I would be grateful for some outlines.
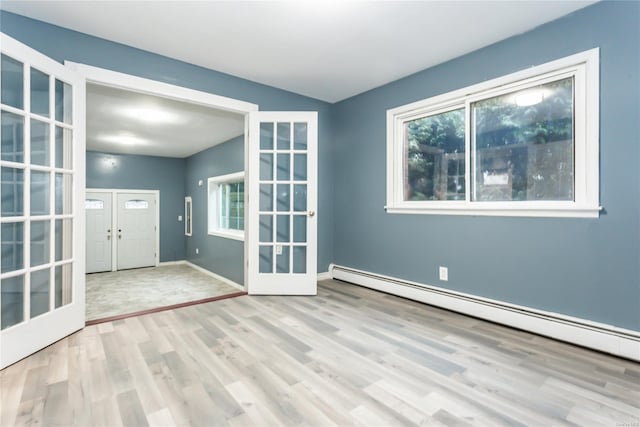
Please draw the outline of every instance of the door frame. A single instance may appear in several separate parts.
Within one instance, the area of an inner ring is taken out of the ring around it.
[[[244,116],[244,154],[245,188],[247,188],[251,171],[249,169],[249,114],[259,110],[259,105],[240,100],[145,78],[88,65],[65,60],[64,65],[82,76],[85,81],[85,86],[89,83],[151,95],[157,96],[240,114]],[[249,287],[248,261],[249,257],[249,248],[247,243],[248,229],[248,209],[245,209],[245,224],[244,257],[243,269],[244,273],[244,287],[247,291]],[[83,116],[86,120],[86,95],[82,102]],[[84,222],[85,213],[83,201],[81,214]],[[248,206],[248,193],[245,192],[245,206]],[[86,239],[83,233],[82,239],[83,243]]]
[[[110,193],[112,200],[111,225],[112,235],[115,235],[115,233],[117,222],[117,195],[120,193],[129,193],[152,194],[155,196],[156,203],[155,208],[155,222],[156,226],[155,231],[155,267],[159,266],[160,250],[160,218],[159,214],[160,200],[160,194],[159,190],[125,189],[106,189],[86,188],[85,193],[85,200],[88,193]],[[114,244],[117,240],[114,238],[110,239],[112,243],[111,247],[112,261],[111,271],[118,271],[117,266],[118,244]]]

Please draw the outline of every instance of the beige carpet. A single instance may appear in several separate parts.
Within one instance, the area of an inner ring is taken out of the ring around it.
[[[234,293],[240,290],[184,264],[89,274],[86,277],[86,317],[88,321],[171,305]]]

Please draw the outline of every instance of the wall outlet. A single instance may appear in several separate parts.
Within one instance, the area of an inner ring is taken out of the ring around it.
[[[199,254],[199,248],[196,248],[195,251],[196,254]]]
[[[442,281],[448,281],[448,268],[446,267],[440,266],[439,269],[439,279]]]
[[[276,255],[282,255],[283,249],[282,245],[276,245]]]
[[[178,221],[181,222],[182,222],[182,215],[179,215],[178,217]]]

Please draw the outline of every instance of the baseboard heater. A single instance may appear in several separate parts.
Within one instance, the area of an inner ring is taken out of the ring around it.
[[[405,280],[333,264],[328,268],[332,278],[418,301],[442,308],[545,336],[637,361],[640,361],[640,332],[569,316],[558,313],[544,311],[440,288],[433,286]]]

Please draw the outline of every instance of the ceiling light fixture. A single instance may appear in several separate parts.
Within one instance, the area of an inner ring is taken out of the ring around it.
[[[118,135],[102,135],[97,138],[104,142],[113,144],[126,145],[147,145],[147,140],[138,137],[133,135],[127,134],[122,134]]]
[[[134,118],[147,123],[157,123],[174,124],[182,122],[180,115],[161,109],[150,107],[128,107],[120,110],[121,114],[130,117]]]

